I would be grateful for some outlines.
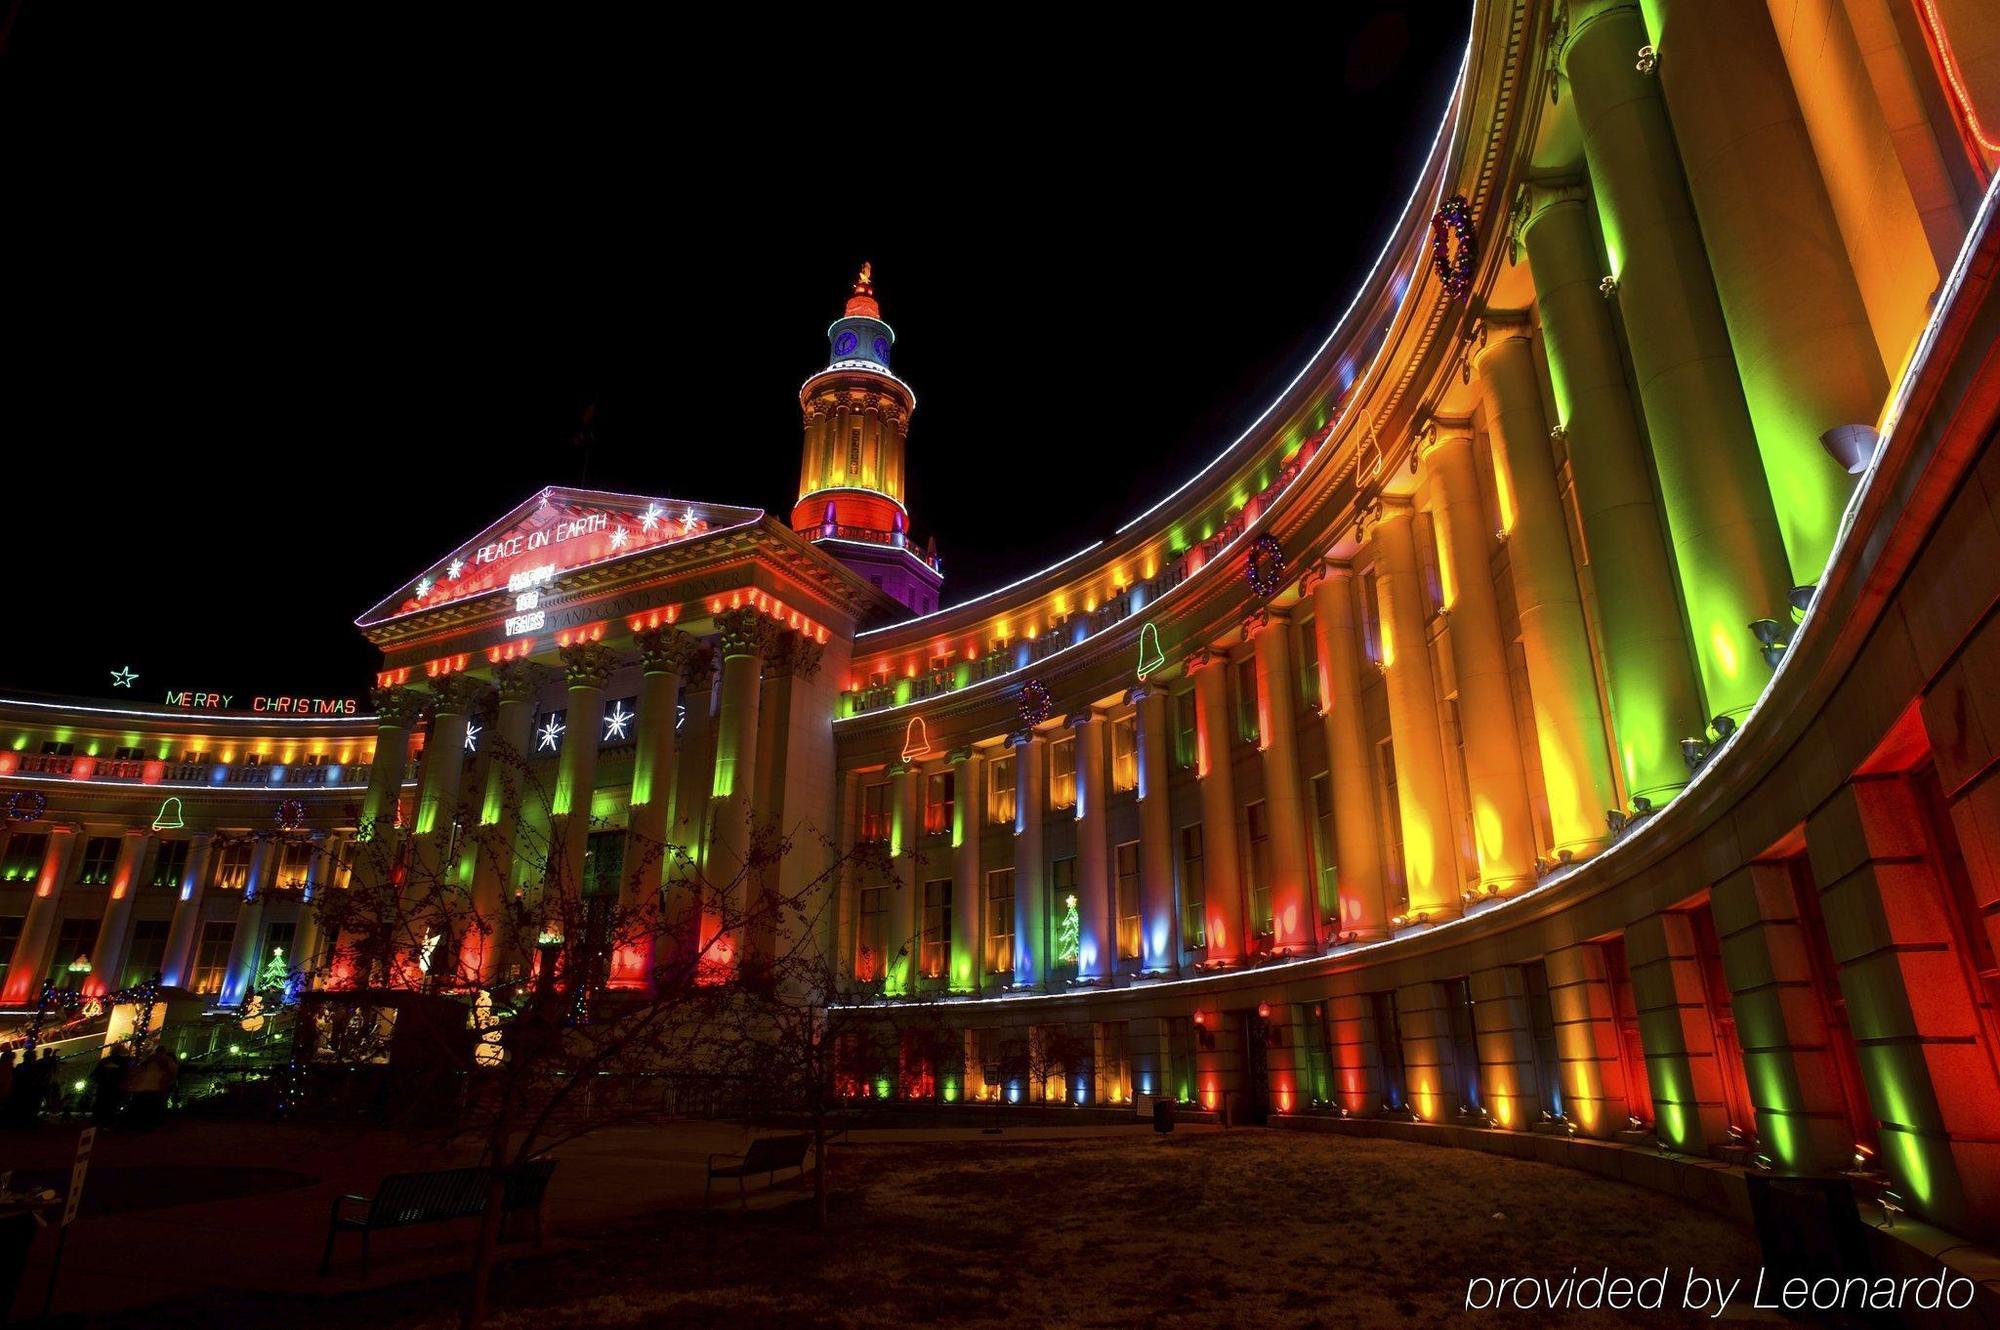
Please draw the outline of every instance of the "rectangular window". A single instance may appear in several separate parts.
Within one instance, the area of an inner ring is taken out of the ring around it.
[[[1267,805],[1263,800],[1246,805],[1245,813],[1250,905],[1252,927],[1260,936],[1273,933],[1270,829]]]
[[[19,916],[0,917],[0,983],[4,983],[5,977],[25,922],[24,918]]]
[[[1111,777],[1113,789],[1122,792],[1135,791],[1138,781],[1138,761],[1136,749],[1136,713],[1114,718],[1110,724],[1111,756]]]
[[[1181,1103],[1192,1103],[1195,1097],[1198,1068],[1194,1030],[1190,1016],[1168,1017],[1168,1053],[1167,1084],[1159,1091]]]
[[[268,758],[265,754],[252,752],[245,755],[243,759],[243,765],[255,767],[267,764]]]
[[[277,885],[284,889],[302,889],[312,881],[315,845],[309,838],[287,838],[280,847]]]
[[[1318,644],[1315,619],[1308,617],[1297,624],[1297,633],[1300,691],[1307,707],[1314,711],[1320,710],[1322,697]]]
[[[184,840],[169,840],[161,842],[154,863],[150,882],[153,887],[179,889],[186,870],[191,842]]]
[[[1261,729],[1259,717],[1259,690],[1254,656],[1248,656],[1231,664],[1234,677],[1237,712],[1238,736],[1244,742],[1255,745],[1261,741]]]
[[[1402,827],[1393,741],[1385,738],[1377,745],[1376,752],[1378,787],[1382,794],[1379,810],[1381,821],[1380,831],[1386,859],[1385,868],[1390,899],[1395,905],[1395,913],[1402,914],[1408,907],[1408,889],[1402,839]]]
[[[1457,1079],[1455,1084],[1461,1103],[1475,1109],[1484,1107],[1479,1078],[1479,1060],[1474,1013],[1474,1004],[1469,987],[1469,979],[1461,977],[1446,982],[1454,1066]]]
[[[115,749],[113,761],[142,761],[146,757],[143,748],[131,746],[120,746]]]
[[[854,969],[856,980],[864,983],[873,982],[884,977],[886,961],[886,934],[888,887],[862,888],[859,893],[857,938]]]
[[[1361,576],[1362,595],[1361,599],[1363,646],[1368,659],[1378,666],[1384,662],[1378,584],[1375,572],[1372,568]]]
[[[221,991],[236,924],[229,920],[213,920],[203,924],[197,947],[193,977],[193,991],[199,994],[215,994]]]
[[[72,917],[61,920],[57,941],[51,955],[45,979],[60,988],[75,988],[81,984],[83,975],[69,972],[70,965],[79,960],[88,961],[95,946],[101,922],[93,917]]]
[[[863,843],[884,843],[890,837],[890,802],[891,788],[889,782],[877,782],[863,786],[863,800],[858,839]]]
[[[988,821],[994,824],[1012,825],[1016,818],[1016,798],[1017,794],[1015,756],[1012,749],[1007,749],[990,759],[986,765],[988,776],[987,809]]]
[[[1044,952],[1056,967],[1075,967],[1078,959],[1076,947],[1067,935],[1072,931],[1068,925],[1068,917],[1076,908],[1077,861],[1073,856],[1052,861],[1048,882],[1045,915],[1048,937]]]
[[[1710,1022],[1717,1063],[1730,1122],[1748,1132],[1755,1127],[1755,1109],[1750,1094],[1729,988],[1724,974],[1718,937],[1710,908],[1705,904],[1687,912],[1698,959],[1703,995]]]
[[[1545,961],[1538,960],[1519,966],[1522,975],[1526,1009],[1535,1057],[1535,1110],[1554,1116],[1563,1112],[1561,1064]]]
[[[1379,1062],[1384,1103],[1390,1108],[1399,1110],[1405,1106],[1405,1095],[1399,1018],[1394,991],[1369,994],[1369,1000]]]
[[[252,846],[248,839],[227,841],[217,846],[213,855],[214,865],[211,887],[224,890],[243,890],[249,879]]]
[[[849,440],[848,461],[848,469],[851,475],[858,475],[861,470],[862,436],[862,427],[857,424],[852,429]]]
[[[1014,869],[991,870],[986,876],[986,898],[985,902],[986,936],[985,971],[989,974],[1011,975],[1014,967],[1013,949],[1014,937]]]
[[[85,844],[76,881],[80,885],[104,886],[110,883],[119,852],[120,842],[119,837],[92,837]]]
[[[1117,936],[1118,954],[1121,959],[1138,959],[1141,955],[1141,907],[1139,842],[1132,841],[1119,844],[1115,850]]]
[[[614,897],[620,894],[624,863],[626,833],[622,828],[588,833],[582,879],[584,895]]]
[[[928,979],[942,979],[947,972],[951,947],[951,911],[952,879],[933,879],[925,882],[923,888],[923,931],[919,955],[920,972]]]
[[[134,926],[132,937],[128,946],[125,970],[120,982],[126,988],[134,987],[151,979],[161,971],[170,928],[169,920],[139,920]]]
[[[40,748],[43,756],[72,756],[74,752],[74,743],[55,741],[45,741]]]
[[[1436,522],[1430,511],[1416,513],[1413,524],[1413,536],[1419,560],[1427,618],[1434,617],[1443,610],[1445,602],[1442,569],[1443,565]]]
[[[1338,876],[1334,850],[1333,813],[1330,773],[1320,773],[1311,779],[1313,818],[1314,857],[1317,868],[1318,903],[1321,919],[1337,927],[1341,922],[1338,892]]]
[[[1050,806],[1057,809],[1072,808],[1076,805],[1076,746],[1074,733],[1070,733],[1049,742],[1050,768]]]
[[[1203,827],[1196,822],[1182,828],[1180,832],[1180,908],[1183,945],[1191,950],[1205,947],[1205,880],[1203,874]]]
[[[952,832],[955,813],[955,773],[949,770],[929,774],[925,780],[924,829],[926,835],[942,835]]]
[[[0,881],[13,882],[33,882],[38,878],[47,852],[48,833],[16,833],[6,842],[4,861],[0,861]]]
[[[1194,691],[1190,689],[1173,696],[1175,724],[1175,748],[1177,764],[1183,768],[1194,768],[1199,761],[1198,710]]]

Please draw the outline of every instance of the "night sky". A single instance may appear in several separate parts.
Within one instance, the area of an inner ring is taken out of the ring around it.
[[[98,31],[81,6],[26,0],[0,53],[0,132],[9,201],[0,247],[0,436],[12,595],[0,647],[0,687],[107,697],[113,667],[140,671],[132,700],[157,704],[166,689],[359,696],[376,663],[350,621],[542,485],[573,484],[790,510],[799,466],[798,383],[827,359],[825,336],[861,260],[871,259],[899,373],[918,393],[908,455],[914,534],[938,538],[949,603],[1035,570],[1112,529],[1172,489],[1248,424],[1333,325],[1401,207],[1457,73],[1469,3],[1344,3],[1335,16],[1237,43],[1197,29],[1142,53],[1132,30],[1029,47],[936,32],[914,54],[838,29],[779,52],[754,25],[730,37],[380,32],[349,10],[340,30]],[[594,443],[573,444],[585,407],[594,407]]]

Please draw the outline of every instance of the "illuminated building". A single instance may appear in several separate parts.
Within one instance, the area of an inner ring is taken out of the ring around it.
[[[822,937],[854,994],[930,998],[964,1039],[963,1057],[891,1056],[870,1088],[1007,1102],[1110,1103],[1163,1095],[1306,1126],[1385,1116],[1405,1131],[1532,1130],[1563,1160],[1570,1135],[1632,1147],[1623,1176],[1676,1188],[1673,1160],[1762,1154],[1781,1172],[1837,1172],[1865,1145],[1913,1216],[1978,1240],[2000,1232],[1996,923],[2000,910],[2000,450],[1994,447],[2000,16],[1970,1],[1738,2],[1477,4],[1461,80],[1396,226],[1343,319],[1239,439],[1115,535],[993,593],[935,611],[938,563],[910,545],[902,453],[914,395],[888,371],[889,336],[866,275],[831,333],[833,362],[805,382],[801,496],[788,521],[707,502],[548,489],[442,557],[360,621],[385,658],[371,716],[343,720],[131,716],[7,703],[0,788],[49,800],[9,830],[0,903],[15,1004],[88,933],[166,922],[168,980],[191,981],[181,953],[211,934],[222,996],[259,961],[254,930],[299,910],[183,868],[201,899],[146,885],[159,846],[271,817],[279,786],[297,787],[315,834],[440,836],[435,814],[488,777],[467,727],[506,738],[552,772],[564,855],[616,831],[740,862],[750,816],[889,847],[891,873],[847,872]],[[472,864],[487,899],[534,879],[539,864]],[[342,752],[324,788],[295,778],[311,741]],[[182,797],[185,828],[150,830],[162,795]],[[838,857],[810,850],[784,872],[798,883]],[[143,883],[131,907],[95,879]]]

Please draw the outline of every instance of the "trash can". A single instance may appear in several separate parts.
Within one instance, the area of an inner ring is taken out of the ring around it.
[[[1173,1105],[1171,1098],[1163,1096],[1154,1099],[1152,1103],[1153,1126],[1156,1133],[1167,1134],[1174,1130]]]

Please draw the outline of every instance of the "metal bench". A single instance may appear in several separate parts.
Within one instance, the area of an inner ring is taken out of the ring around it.
[[[743,1154],[713,1153],[708,1156],[704,1196],[704,1210],[709,1207],[712,1184],[715,1179],[736,1179],[739,1184],[739,1206],[747,1207],[746,1178],[760,1172],[767,1173],[767,1185],[774,1182],[777,1170],[796,1169],[802,1174],[806,1155],[810,1151],[812,1139],[810,1135],[789,1135],[754,1139]],[[717,1160],[734,1161],[718,1166]]]
[[[481,1167],[392,1174],[383,1178],[373,1198],[351,1194],[333,1198],[320,1274],[328,1273],[337,1235],[345,1230],[361,1233],[362,1273],[366,1276],[369,1258],[369,1235],[374,1231],[481,1216],[486,1211],[493,1170]],[[533,1210],[537,1243],[541,1235],[541,1208],[556,1160],[536,1159],[508,1172],[503,1192],[502,1213]]]

